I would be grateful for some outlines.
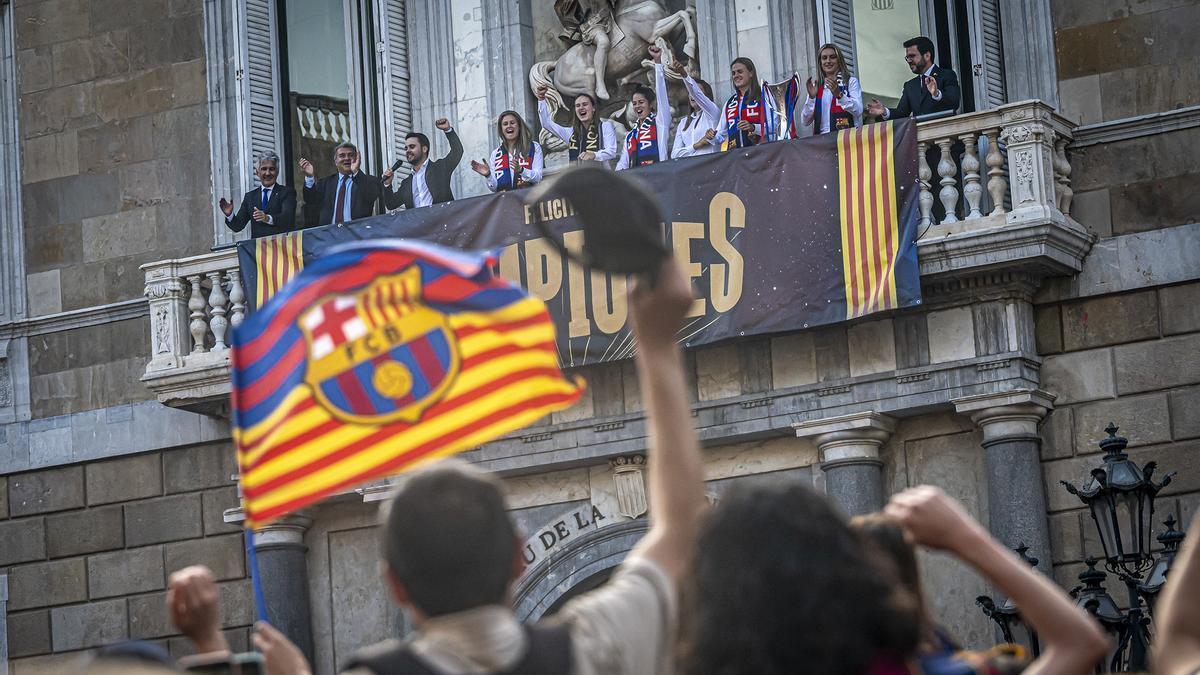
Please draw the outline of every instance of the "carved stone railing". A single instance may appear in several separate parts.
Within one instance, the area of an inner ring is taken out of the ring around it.
[[[968,288],[999,273],[1030,279],[1032,284],[1044,276],[1077,273],[1094,238],[1067,214],[1072,194],[1065,148],[1070,141],[1072,125],[1041,101],[1025,101],[987,111],[918,123],[921,222],[918,254],[923,284],[930,298],[951,288]],[[143,265],[150,308],[152,355],[142,379],[167,405],[222,414],[229,404],[229,330],[245,315],[245,300],[234,250]]]
[[[335,144],[350,141],[350,128],[349,109],[347,100],[320,96],[304,96],[296,95],[295,100],[298,126],[301,137]]]
[[[246,301],[235,249],[187,258],[154,262],[142,266],[146,281],[145,294],[150,305],[151,357],[141,380],[158,395],[159,402],[174,406],[220,413],[228,408],[230,351],[228,345],[231,328],[241,323],[246,313]]]

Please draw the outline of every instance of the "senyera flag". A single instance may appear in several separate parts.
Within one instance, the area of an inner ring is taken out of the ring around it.
[[[420,462],[464,451],[531,423],[550,412],[570,406],[580,397],[582,382],[567,381],[559,368],[553,324],[544,303],[491,273],[491,258],[411,241],[376,240],[337,247],[313,261],[233,333],[233,422],[247,526],[260,526],[333,493],[411,467]]]

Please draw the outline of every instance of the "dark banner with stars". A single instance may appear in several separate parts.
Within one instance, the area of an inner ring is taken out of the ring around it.
[[[678,339],[688,347],[736,337],[793,331],[919,304],[920,290],[915,241],[918,221],[917,126],[907,118],[831,134],[676,160],[630,171],[661,199],[667,241],[694,284],[697,300]],[[560,361],[567,367],[628,358],[637,349],[627,323],[626,289],[630,279],[569,265],[533,224],[536,211],[567,238],[567,247],[580,245],[582,232],[571,228],[571,205],[555,199],[525,205],[519,192],[482,196],[238,244],[239,258],[251,306],[280,287],[306,263],[341,243],[376,238],[414,238],[465,249],[498,249],[498,272],[546,302],[556,323]]]

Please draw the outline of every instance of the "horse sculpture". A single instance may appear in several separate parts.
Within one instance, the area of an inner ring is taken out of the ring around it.
[[[682,31],[684,38],[683,53],[689,57],[688,68],[696,75],[698,67],[694,18],[691,9],[670,13],[656,0],[618,0],[613,9],[613,25],[606,65],[605,85],[614,95],[602,104],[599,113],[604,116],[619,114],[627,107],[629,96],[628,87],[651,70],[653,63],[646,59],[648,46],[654,44],[664,47]],[[530,70],[529,81],[532,92],[545,85],[549,88],[546,99],[552,115],[567,101],[582,93],[595,94],[594,46],[580,42],[570,47],[555,61],[537,62]],[[683,87],[672,87],[672,102],[686,105],[687,95]],[[542,135],[551,150],[566,146]],[[664,63],[668,64],[674,57],[672,49],[664,49]],[[668,71],[668,77],[674,79],[674,74]]]

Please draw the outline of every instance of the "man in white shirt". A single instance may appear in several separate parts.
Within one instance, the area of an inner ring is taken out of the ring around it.
[[[887,108],[876,98],[867,104],[867,112],[886,120],[900,117],[917,116],[949,110],[957,110],[960,100],[960,85],[953,69],[937,67],[934,63],[934,44],[928,37],[919,36],[904,42],[906,51],[905,60],[911,71],[918,76],[906,81],[897,108]]]
[[[387,209],[395,209],[403,206],[410,209],[454,200],[451,184],[451,178],[463,155],[463,147],[456,133],[446,118],[435,120],[435,126],[444,133],[450,146],[450,150],[445,157],[435,161],[429,159],[430,141],[423,133],[411,132],[406,136],[405,159],[413,166],[413,172],[401,182],[399,189],[393,192],[390,188],[394,173],[391,168],[383,173],[384,204]]]

